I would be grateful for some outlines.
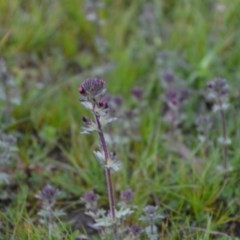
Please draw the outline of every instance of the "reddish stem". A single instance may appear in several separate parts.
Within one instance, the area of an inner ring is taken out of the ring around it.
[[[105,168],[105,173],[107,185],[108,198],[109,202],[109,206],[112,219],[115,220],[115,203],[113,187],[111,172],[109,168]],[[104,135],[101,124],[99,119],[99,115],[94,110],[94,115],[98,130],[98,135],[99,133],[100,140],[104,154],[106,164],[109,158],[109,153],[108,149]]]

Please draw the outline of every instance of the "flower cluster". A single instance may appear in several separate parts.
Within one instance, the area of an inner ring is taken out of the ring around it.
[[[78,90],[79,90],[79,92],[83,98],[81,99],[85,100],[94,101],[94,102],[100,99],[103,95],[105,91],[105,83],[103,79],[97,78],[89,78],[85,80],[84,80],[82,84],[80,86]]]
[[[165,122],[169,125],[170,129],[170,133],[174,134],[179,133],[179,126],[183,121],[186,117],[183,111],[183,106],[190,94],[190,90],[186,85],[184,81],[181,80],[181,77],[176,74],[176,67],[179,67],[175,62],[178,57],[171,54],[173,53],[164,51],[159,53],[157,57],[157,63],[160,67],[159,76],[161,87],[164,91],[163,96],[164,105],[163,106],[163,115]]]
[[[227,110],[229,106],[228,101],[229,86],[226,80],[222,78],[218,77],[213,80],[209,81],[207,85],[207,91],[208,89],[207,95],[208,99],[214,102],[213,111],[216,112],[220,110],[224,110],[223,111]]]
[[[127,203],[131,202],[134,197],[134,193],[131,189],[127,189],[123,191],[121,191],[120,198],[123,202]]]
[[[176,82],[176,77],[173,71],[171,70],[164,70],[162,74],[161,75],[161,80],[162,84],[165,89],[172,87]]]
[[[169,107],[172,108],[179,108],[181,104],[186,98],[188,95],[188,94],[187,90],[178,88],[168,88],[165,94],[165,100]]]
[[[83,195],[81,199],[84,204],[85,204],[85,208],[88,210],[90,210],[94,212],[97,208],[97,202],[99,198],[99,196],[92,190],[88,192],[87,192]]]
[[[42,188],[37,196],[40,199],[47,205],[52,206],[54,205],[58,194],[58,189],[48,184],[49,185],[46,185]]]
[[[218,77],[213,80],[209,81],[207,85],[209,92],[210,93],[212,98],[216,100],[216,99],[225,97],[228,93],[229,91],[229,87],[226,80],[222,78]]]
[[[105,91],[106,91],[105,86],[105,81],[100,78],[89,78],[84,80],[82,84],[80,85],[79,90],[81,97],[80,99],[84,107],[91,111],[94,115],[94,119],[92,120],[86,117],[82,118],[84,125],[82,133],[88,134],[95,131],[99,133],[101,141],[102,148],[98,151],[94,151],[94,154],[97,158],[102,166],[109,169],[116,171],[120,170],[121,166],[121,161],[117,160],[115,152],[110,152],[106,147],[105,137],[103,131],[103,127],[117,119],[114,117],[110,117],[108,113],[109,113],[109,105],[107,99],[104,95]]]
[[[164,101],[165,101],[164,118],[167,123],[170,124],[172,133],[179,129],[178,128],[179,124],[182,122],[185,117],[185,115],[182,110],[182,106],[184,102],[189,95],[189,90],[185,88],[175,87],[170,84],[168,88],[165,90]]]

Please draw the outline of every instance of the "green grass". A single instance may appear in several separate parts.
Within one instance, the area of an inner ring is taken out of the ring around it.
[[[11,106],[11,119],[2,122],[0,130],[17,136],[18,151],[11,165],[2,169],[13,177],[9,185],[0,184],[0,239],[46,239],[46,231],[38,222],[37,212],[41,205],[34,195],[47,183],[57,186],[64,194],[56,205],[66,210],[67,215],[80,207],[79,200],[82,194],[91,189],[96,190],[101,197],[102,206],[107,206],[106,186],[103,173],[92,153],[96,148],[97,136],[80,135],[81,117],[87,114],[78,101],[78,87],[86,77],[98,75],[106,80],[109,93],[123,96],[123,109],[139,106],[131,100],[130,91],[133,86],[143,86],[145,97],[145,106],[138,112],[140,140],[129,138],[128,143],[116,145],[116,151],[124,166],[120,173],[113,174],[117,199],[121,190],[130,187],[135,191],[134,203],[139,207],[131,221],[136,221],[145,205],[159,203],[160,208],[166,217],[160,228],[162,239],[188,239],[199,240],[222,239],[238,239],[239,217],[240,211],[238,181],[239,161],[240,155],[238,144],[240,140],[240,134],[238,129],[240,76],[238,69],[240,62],[239,1],[181,0],[143,1],[101,0],[106,5],[97,12],[104,21],[103,26],[85,20],[84,1],[74,0],[31,1],[13,0],[0,2],[0,57],[4,58],[13,78],[14,86],[11,86],[11,97],[16,96],[16,91],[20,96],[20,104]],[[199,143],[195,126],[197,115],[205,110],[203,94],[207,81],[217,76],[227,78],[230,86],[230,109],[227,114],[227,128],[232,141],[229,151],[229,159],[234,169],[226,176],[218,171],[216,167],[222,163],[222,151],[216,140],[220,131],[218,126],[211,131],[209,149],[207,154]],[[161,86],[159,78],[166,67],[174,69],[177,75],[192,91],[189,102],[183,107],[186,117],[181,126],[181,134],[176,138],[171,138],[168,133],[169,128],[162,116],[164,90]],[[152,13],[140,24],[139,18],[146,3],[152,4]],[[169,60],[157,65],[158,52],[170,51],[172,56]],[[74,239],[74,234],[62,219],[61,225],[64,233],[64,239]],[[130,120],[122,118],[112,125],[115,133],[119,132],[122,125]],[[106,42],[106,48],[99,48],[96,43],[96,37]],[[179,152],[178,146],[185,146],[189,153],[183,156]],[[4,115],[5,103],[1,100],[0,105],[2,117]],[[179,67],[179,62],[184,60],[186,67]]]

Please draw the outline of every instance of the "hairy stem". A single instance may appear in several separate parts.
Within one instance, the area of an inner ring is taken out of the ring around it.
[[[49,219],[48,226],[48,235],[49,239],[52,239],[52,231],[54,222],[53,221],[53,208],[52,210],[51,205],[48,210],[49,212],[49,216],[47,217],[49,217],[48,221]]]
[[[109,202],[109,207],[112,219],[115,220],[115,203],[113,185],[112,178],[110,169],[106,168],[105,169],[105,173],[107,185],[108,198]],[[109,153],[108,149],[104,135],[101,124],[99,119],[99,115],[95,112],[94,111],[94,115],[96,123],[98,128],[98,132],[100,139],[100,140],[104,154],[106,164],[109,158]]]
[[[110,213],[113,221],[114,223],[116,218],[115,215],[115,202],[113,186],[112,177],[111,172],[109,168],[105,168],[105,173],[107,185],[108,198],[109,204]],[[100,138],[100,140],[104,154],[106,164],[109,158],[109,153],[105,138],[102,128],[98,113],[94,112],[95,121],[96,121],[98,129],[98,133]],[[114,224],[113,228],[114,240],[118,240],[119,239],[118,236],[117,226]]]

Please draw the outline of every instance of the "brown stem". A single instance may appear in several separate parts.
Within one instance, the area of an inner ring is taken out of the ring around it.
[[[111,172],[109,168],[105,168],[105,173],[107,185],[108,198],[109,202],[109,206],[112,219],[115,220],[115,203],[113,187]],[[94,115],[98,130],[98,135],[99,133],[100,140],[104,154],[106,164],[109,158],[109,154],[106,142],[102,128],[99,118],[99,114],[94,111]]]

